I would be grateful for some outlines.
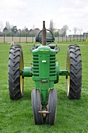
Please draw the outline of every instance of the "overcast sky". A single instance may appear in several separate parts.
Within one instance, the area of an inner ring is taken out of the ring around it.
[[[69,29],[72,33],[73,28],[76,27],[80,29],[82,29],[83,32],[88,32],[88,0],[0,0],[0,23],[3,27],[3,29],[7,20],[11,25],[15,25],[20,29],[24,28],[25,26],[29,29],[34,28],[42,28],[42,21],[45,20],[46,22],[46,28],[49,28],[49,24],[51,19],[53,20],[54,26],[56,28],[62,29],[63,25],[68,25]]]

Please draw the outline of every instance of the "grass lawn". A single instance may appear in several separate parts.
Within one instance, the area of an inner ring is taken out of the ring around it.
[[[65,77],[60,77],[59,82],[59,83],[55,85],[55,87],[58,92],[58,98],[57,111],[55,124],[54,126],[46,125],[34,125],[33,115],[32,113],[31,96],[31,92],[33,88],[34,90],[34,83],[31,78],[25,78],[24,83],[24,97],[19,100],[15,101],[11,101],[9,97],[8,88],[8,60],[10,44],[0,44],[0,133],[49,133],[88,133],[88,77],[87,79],[88,73],[88,43],[84,42],[77,42],[79,43],[73,42],[80,46],[82,57],[82,90],[81,99],[79,100],[69,100],[66,95],[66,82]],[[66,70],[66,60],[67,48],[69,44],[72,44],[72,42],[68,44],[69,43],[62,42],[64,43],[59,43],[58,46],[60,47],[60,51],[57,55],[57,60],[60,64],[60,69]],[[24,66],[31,66],[32,59],[32,55],[30,51],[30,46],[33,44],[29,43],[22,44],[22,45],[24,57]]]

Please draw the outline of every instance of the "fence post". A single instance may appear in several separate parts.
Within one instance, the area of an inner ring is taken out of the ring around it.
[[[73,36],[73,42],[74,40],[74,34]]]
[[[5,42],[5,33],[4,35],[4,44]]]
[[[62,35],[62,43],[63,41],[63,33]]]
[[[87,33],[86,35],[86,40],[87,38]]]
[[[26,44],[27,42],[27,33],[26,35]]]
[[[21,34],[19,32],[19,44],[21,41]]]
[[[67,34],[66,36],[66,43],[67,41]]]
[[[70,43],[71,41],[71,34],[70,36]]]
[[[33,42],[33,33],[32,35],[32,44]]]
[[[58,43],[59,41],[59,34],[58,36]]]
[[[81,33],[80,35],[80,42],[81,40]]]
[[[12,34],[12,43],[13,41],[13,32]]]
[[[83,33],[83,41],[85,41],[85,37]]]

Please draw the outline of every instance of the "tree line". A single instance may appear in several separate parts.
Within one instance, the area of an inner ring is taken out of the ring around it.
[[[40,29],[38,28],[33,28],[29,29],[26,27],[25,27],[22,29],[18,29],[16,25],[12,26],[11,25],[9,22],[6,22],[6,24],[2,31],[1,33],[0,31],[0,37],[1,35],[10,36],[34,36],[39,33]],[[53,20],[50,20],[49,29],[53,32],[56,37],[59,36],[67,36],[67,33],[68,29],[70,33],[71,31],[69,29],[68,25],[62,25],[64,26],[60,29],[56,29],[54,28],[54,24]],[[79,30],[80,34],[82,31],[82,29],[77,29],[79,28],[75,27],[73,29],[75,36],[78,30]],[[2,24],[0,22],[0,28],[1,26],[0,30],[2,28]]]

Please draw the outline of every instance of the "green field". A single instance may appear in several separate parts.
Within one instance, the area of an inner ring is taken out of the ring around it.
[[[24,85],[24,97],[19,100],[15,101],[11,101],[9,98],[8,85],[8,60],[10,44],[0,44],[0,133],[49,133],[88,133],[88,77],[87,79],[88,71],[88,43],[84,42],[79,42],[75,44],[77,44],[80,46],[82,57],[82,90],[81,99],[79,100],[69,100],[66,95],[66,82],[65,77],[60,77],[59,83],[55,85],[55,87],[58,92],[58,98],[57,111],[55,124],[54,126],[46,125],[34,125],[33,115],[32,113],[31,96],[31,92],[33,88],[34,90],[34,83],[31,78],[25,78]],[[60,62],[60,69],[66,69],[66,60],[67,48],[70,43],[69,44],[64,42],[57,45],[60,47],[60,51],[57,55],[57,61]],[[29,43],[22,44],[22,45],[24,57],[24,66],[31,66],[32,59],[32,55],[30,51],[30,46],[33,44]]]

